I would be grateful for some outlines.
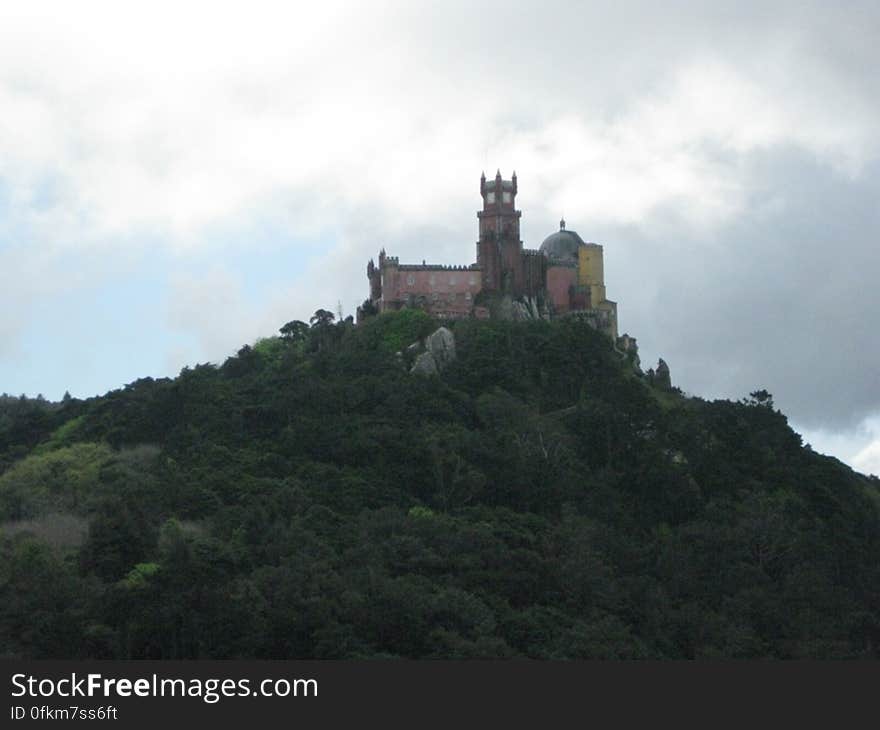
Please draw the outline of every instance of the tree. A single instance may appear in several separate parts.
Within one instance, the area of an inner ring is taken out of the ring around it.
[[[336,316],[333,313],[323,309],[318,309],[310,319],[312,340],[311,338],[311,349],[319,351],[323,351],[326,347],[334,339],[334,331],[332,327]]]
[[[112,582],[121,579],[139,563],[144,561],[155,543],[154,530],[145,517],[138,504],[130,505],[121,499],[117,498],[108,500],[100,506],[90,525],[87,539],[81,550],[80,555],[82,566],[86,571],[93,572],[105,581]]]
[[[309,331],[309,325],[299,320],[293,320],[283,325],[279,330],[284,342],[295,343],[303,342],[307,339]]]
[[[324,328],[329,326],[335,321],[335,316],[333,313],[323,309],[317,309],[310,319],[311,328]]]
[[[750,405],[757,405],[764,406],[771,409],[773,408],[773,396],[765,389],[761,389],[752,392],[749,394],[750,398],[745,400],[746,403]]]

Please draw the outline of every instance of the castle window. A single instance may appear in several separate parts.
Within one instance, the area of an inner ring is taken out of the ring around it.
[[[468,302],[469,301],[472,299],[472,296],[470,292],[466,292],[465,294],[465,298]]]
[[[449,280],[449,282],[450,286],[451,286],[455,285],[456,281],[456,280],[455,276],[451,276]]]
[[[469,284],[470,286],[474,286],[476,283],[476,278],[472,273],[469,278]]]
[[[407,284],[411,286],[414,285],[415,281],[415,277],[411,274],[407,276]]]
[[[488,192],[486,196],[486,202],[489,204],[494,204],[495,202],[495,193],[493,192]]]
[[[509,192],[503,192],[502,196],[503,198],[503,202],[506,203],[510,203],[512,199],[511,193]]]
[[[435,286],[435,277],[432,273],[429,277],[429,284],[433,286],[434,284]]]

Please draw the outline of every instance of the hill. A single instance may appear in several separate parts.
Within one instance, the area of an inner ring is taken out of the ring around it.
[[[455,322],[457,358],[440,376],[412,376],[398,352],[435,329],[437,323],[416,310],[373,317],[358,328],[319,312],[310,326],[297,322],[218,365],[200,364],[171,379],[143,379],[99,398],[58,402],[0,399],[0,656],[37,658],[170,658],[533,657],[538,658],[877,657],[880,637],[880,528],[878,483],[806,448],[764,391],[740,402],[702,400],[652,386],[613,350],[609,340],[580,321]]]

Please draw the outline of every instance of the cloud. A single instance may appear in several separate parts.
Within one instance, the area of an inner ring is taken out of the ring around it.
[[[171,276],[167,323],[174,330],[193,337],[196,347],[189,355],[199,360],[215,360],[231,353],[250,339],[249,325],[253,315],[244,297],[239,279],[221,266],[215,266],[198,274],[178,273]]]
[[[880,164],[868,169],[859,181],[827,175],[820,165],[800,151],[776,150],[752,155],[743,161],[744,179],[753,194],[736,217],[708,232],[697,233],[680,224],[675,211],[633,229],[607,228],[610,289],[620,300],[623,325],[636,331],[647,352],[668,359],[679,384],[696,394],[738,398],[762,386],[774,393],[778,405],[804,425],[851,428],[880,408],[880,386],[872,363],[880,361],[880,343],[872,330],[880,317],[880,299],[873,281],[876,264],[875,236],[880,224],[876,203],[880,188]]]
[[[866,474],[872,474],[876,476],[880,476],[880,439],[872,442],[853,457],[853,466],[858,470]]]
[[[795,144],[853,175],[877,149],[877,108],[843,75],[816,63],[806,30],[762,31],[742,18],[709,49],[706,35],[720,33],[719,18],[687,17],[681,28],[647,5],[640,6],[641,23],[634,25],[628,12],[600,12],[565,3],[496,18],[494,6],[469,7],[461,34],[462,9],[328,3],[315,7],[270,3],[251,6],[211,5],[211,13],[159,4],[156,11],[131,15],[112,4],[102,3],[8,16],[1,31],[0,154],[5,178],[26,211],[35,185],[48,176],[57,182],[58,203],[31,222],[40,238],[73,236],[77,244],[114,240],[139,230],[160,233],[170,246],[198,246],[206,229],[252,214],[280,196],[309,202],[297,224],[307,231],[321,225],[328,207],[344,215],[362,206],[376,206],[393,227],[447,212],[488,152],[494,162],[516,165],[531,175],[534,199],[577,207],[592,218],[637,221],[659,205],[676,201],[696,220],[711,221],[736,213],[743,192],[736,165],[725,164],[702,148],[712,145],[736,155],[776,144]],[[744,49],[743,25],[755,32],[746,56],[728,55]],[[659,44],[652,22],[671,29],[669,37]],[[496,47],[505,30],[524,41]],[[603,26],[609,33],[582,35]],[[557,74],[571,83],[560,90]]]
[[[839,431],[802,429],[796,423],[793,428],[802,433],[805,443],[809,444],[817,452],[833,455],[850,464],[857,470],[867,474],[880,475],[880,416],[866,418],[857,428]]]

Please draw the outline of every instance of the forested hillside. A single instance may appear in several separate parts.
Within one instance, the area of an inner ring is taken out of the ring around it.
[[[579,321],[455,322],[457,358],[440,376],[412,376],[400,351],[438,326],[419,311],[373,317],[358,328],[320,313],[311,324],[293,323],[219,365],[197,365],[173,379],[145,379],[88,401],[0,399],[0,656],[39,658],[222,658],[525,657],[544,658],[877,657],[880,644],[880,526],[877,482],[805,447],[763,391],[739,402],[708,402],[652,386],[612,349],[610,341]]]

